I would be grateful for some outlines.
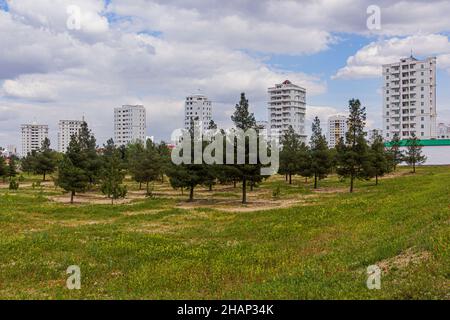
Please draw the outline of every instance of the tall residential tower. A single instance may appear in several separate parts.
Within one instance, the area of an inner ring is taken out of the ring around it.
[[[48,125],[30,124],[24,124],[21,126],[22,138],[22,149],[21,156],[24,157],[33,151],[39,150],[41,148],[43,140],[48,137],[49,130]]]
[[[66,152],[70,142],[72,136],[74,135],[78,135],[81,129],[81,125],[83,124],[84,120],[85,119],[81,120],[61,120],[59,121],[58,144],[58,151],[62,153]]]
[[[139,142],[145,143],[146,135],[146,111],[143,105],[126,105],[114,109],[114,141],[117,146],[126,145],[129,143]]]
[[[210,121],[212,120],[212,104],[210,100],[204,95],[200,94],[194,94],[186,98],[185,105],[185,113],[184,128],[188,130],[190,129],[191,123],[193,121],[197,121],[201,122],[201,126],[204,131],[208,129]]]
[[[334,148],[338,143],[341,138],[345,138],[345,136],[348,130],[347,127],[347,119],[345,116],[341,115],[335,115],[328,118],[328,129],[327,133],[328,143],[330,148]]]
[[[436,58],[432,57],[424,60],[418,60],[412,56],[399,61],[401,62],[383,65],[383,131],[385,140],[391,140],[394,135],[398,134],[401,139],[409,139],[414,135],[421,139],[431,139],[436,138],[436,121],[437,117],[436,104]]]
[[[305,125],[306,103],[306,89],[291,83],[288,79],[282,83],[268,89],[269,100],[268,103],[268,119],[269,117],[268,130],[270,136],[280,137],[291,126],[297,134],[301,137],[302,141],[306,142]]]

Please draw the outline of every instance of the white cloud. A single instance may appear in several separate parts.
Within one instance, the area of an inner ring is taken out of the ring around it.
[[[58,32],[68,32],[67,25],[67,21],[71,15],[68,11],[69,6],[75,6],[79,9],[80,17],[80,29],[73,33],[74,37],[79,37],[85,40],[94,40],[104,35],[108,31],[109,27],[106,17],[101,15],[104,8],[104,0],[79,0],[75,1],[59,0],[43,0],[39,1],[31,0],[9,0],[8,3],[9,10],[12,15],[19,18],[25,24],[38,28],[42,28]]]
[[[44,115],[47,122],[55,127],[59,116],[80,118],[83,113],[90,119],[100,140],[108,138],[112,135],[112,108],[121,104],[139,102],[147,106],[149,117],[149,134],[160,138],[182,124],[183,98],[200,88],[214,101],[216,108],[215,115],[220,123],[226,124],[241,91],[246,91],[256,115],[262,118],[266,115],[267,87],[287,79],[306,88],[308,97],[325,93],[328,85],[320,76],[277,69],[268,66],[265,59],[273,54],[299,55],[312,54],[326,50],[339,40],[338,32],[366,34],[366,8],[372,1],[341,0],[305,1],[283,0],[244,1],[240,0],[219,1],[187,0],[139,0],[133,1],[115,0],[106,8],[103,0],[8,0],[9,12],[0,11],[0,67],[1,105],[12,110],[20,110],[10,125],[15,130],[10,139],[17,139],[17,129],[20,122],[32,121],[34,117]],[[450,29],[450,22],[446,15],[449,1],[408,1],[409,10],[404,9],[405,1],[378,1],[383,13],[381,34],[410,35],[421,29],[425,32],[439,32]],[[387,57],[396,57],[410,51],[408,42],[399,52],[396,48],[403,38],[393,38],[397,41],[390,50],[382,41],[356,54],[338,74],[339,77],[372,76],[378,72],[377,65]],[[73,4],[80,6],[82,17],[80,30],[67,30],[67,7]],[[450,58],[445,41],[430,40],[430,47],[442,46],[438,65],[450,67]],[[325,115],[335,110],[317,109],[317,113]],[[417,19],[421,8],[427,13]],[[106,18],[107,13],[111,18],[110,23]]]
[[[2,87],[3,94],[7,97],[20,98],[45,102],[54,101],[56,97],[54,90],[50,84],[39,81],[32,76],[26,76],[18,80],[6,80]]]
[[[381,68],[382,64],[391,63],[411,54],[411,49],[416,56],[437,56],[439,60],[437,64],[439,68],[450,69],[450,42],[447,36],[436,34],[429,34],[427,35],[416,35],[403,38],[394,37],[390,39],[373,42],[359,50],[356,54],[348,58],[346,66],[338,70],[334,78],[353,79],[373,77],[377,77],[381,76]]]

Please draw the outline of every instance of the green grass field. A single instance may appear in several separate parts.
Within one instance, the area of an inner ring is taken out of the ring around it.
[[[196,193],[197,202],[189,204],[184,201],[186,197],[164,185],[157,185],[154,199],[135,198],[132,202],[115,205],[87,202],[71,205],[54,201],[54,197],[61,197],[62,193],[49,184],[34,189],[25,182],[16,193],[0,187],[0,299],[450,299],[450,167],[421,167],[414,176],[405,167],[393,176],[381,180],[378,187],[372,182],[357,182],[355,194],[347,193],[347,183],[332,177],[321,182],[321,189],[317,192],[299,176],[291,187],[280,177],[271,178],[250,194],[250,205],[239,205],[239,189],[217,186],[212,193],[204,189]],[[366,268],[375,263],[383,270],[380,290],[368,290],[366,286]],[[71,265],[80,265],[82,290],[67,290],[66,285],[66,268]],[[278,199],[273,199],[272,192],[279,186],[281,191]],[[38,177],[26,177],[28,182]]]

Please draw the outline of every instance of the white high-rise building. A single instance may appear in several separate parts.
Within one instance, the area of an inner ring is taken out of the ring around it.
[[[384,137],[383,136],[383,130],[381,129],[372,129],[367,132],[367,140],[371,145],[375,140],[378,136]]]
[[[259,133],[267,140],[269,136],[268,133],[268,121],[264,121],[262,120],[260,121],[256,121],[256,124],[259,130],[260,130]]]
[[[439,123],[437,129],[437,139],[450,139],[450,124],[448,125],[447,125],[444,123]]]
[[[115,144],[119,146],[140,141],[145,144],[146,134],[146,111],[143,105],[125,105],[114,109],[114,140]]]
[[[33,151],[40,149],[45,138],[48,138],[48,125],[28,124],[24,124],[21,126],[22,138],[22,151],[21,156],[25,157],[26,156]]]
[[[210,100],[204,95],[200,94],[194,94],[186,98],[185,105],[185,111],[184,128],[189,130],[191,125],[191,121],[197,121],[201,122],[201,127],[204,132],[208,129],[210,121],[212,120],[212,104]]]
[[[436,121],[437,117],[436,104],[436,58],[432,57],[424,60],[418,60],[411,56],[411,57],[399,60],[401,62],[383,65],[383,125],[384,139],[391,140],[394,135],[398,134],[401,139],[409,139],[414,135],[421,139],[431,139],[436,138]]]
[[[83,124],[84,120],[61,120],[59,121],[58,144],[58,151],[62,153],[66,152],[70,142],[73,135],[78,135],[81,129],[81,125]]]
[[[9,145],[8,144],[7,149],[9,156],[16,156],[17,154],[17,147],[14,145]]]
[[[268,89],[269,100],[268,103],[268,125],[269,135],[280,137],[291,125],[296,133],[300,135],[302,141],[306,142],[307,135],[305,133],[306,96],[306,89],[291,83],[288,79],[282,83]]]
[[[345,138],[345,136],[348,130],[347,123],[347,117],[346,117],[342,115],[335,115],[328,118],[328,130],[327,132],[328,144],[330,148],[334,148],[338,143],[341,138]]]

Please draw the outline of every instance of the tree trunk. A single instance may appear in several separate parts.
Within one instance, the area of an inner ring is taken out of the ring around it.
[[[376,175],[376,185],[378,185],[378,175]]]
[[[288,180],[288,174],[286,172],[285,179],[286,183]]]
[[[183,197],[184,193],[184,189],[185,188],[181,187],[181,194]]]
[[[114,205],[114,197],[111,197],[111,204]]]
[[[71,198],[70,203],[73,204],[74,202],[75,191],[72,191],[71,194]]]
[[[233,180],[233,183],[235,189],[236,187],[236,180]]]
[[[308,183],[308,177],[305,177],[305,183]]]
[[[416,165],[414,161],[413,164],[413,173],[416,173]]]
[[[146,191],[148,197],[150,195],[149,190],[149,183],[147,180],[146,185]]]
[[[247,203],[246,187],[247,183],[245,175],[243,178],[242,189],[242,203],[245,204]]]
[[[314,189],[317,189],[318,185],[318,178],[316,172],[314,175]]]
[[[212,184],[213,183],[209,184],[209,191],[213,191],[213,187]]]
[[[46,179],[46,174],[44,171],[43,176],[43,180],[45,183]]]
[[[351,177],[350,192],[351,193],[353,193],[354,187],[354,176],[352,173]]]
[[[289,174],[289,184],[292,185],[292,174]]]
[[[189,202],[193,202],[194,198],[194,186],[190,186]]]
[[[142,182],[139,182],[139,190],[142,190]]]

